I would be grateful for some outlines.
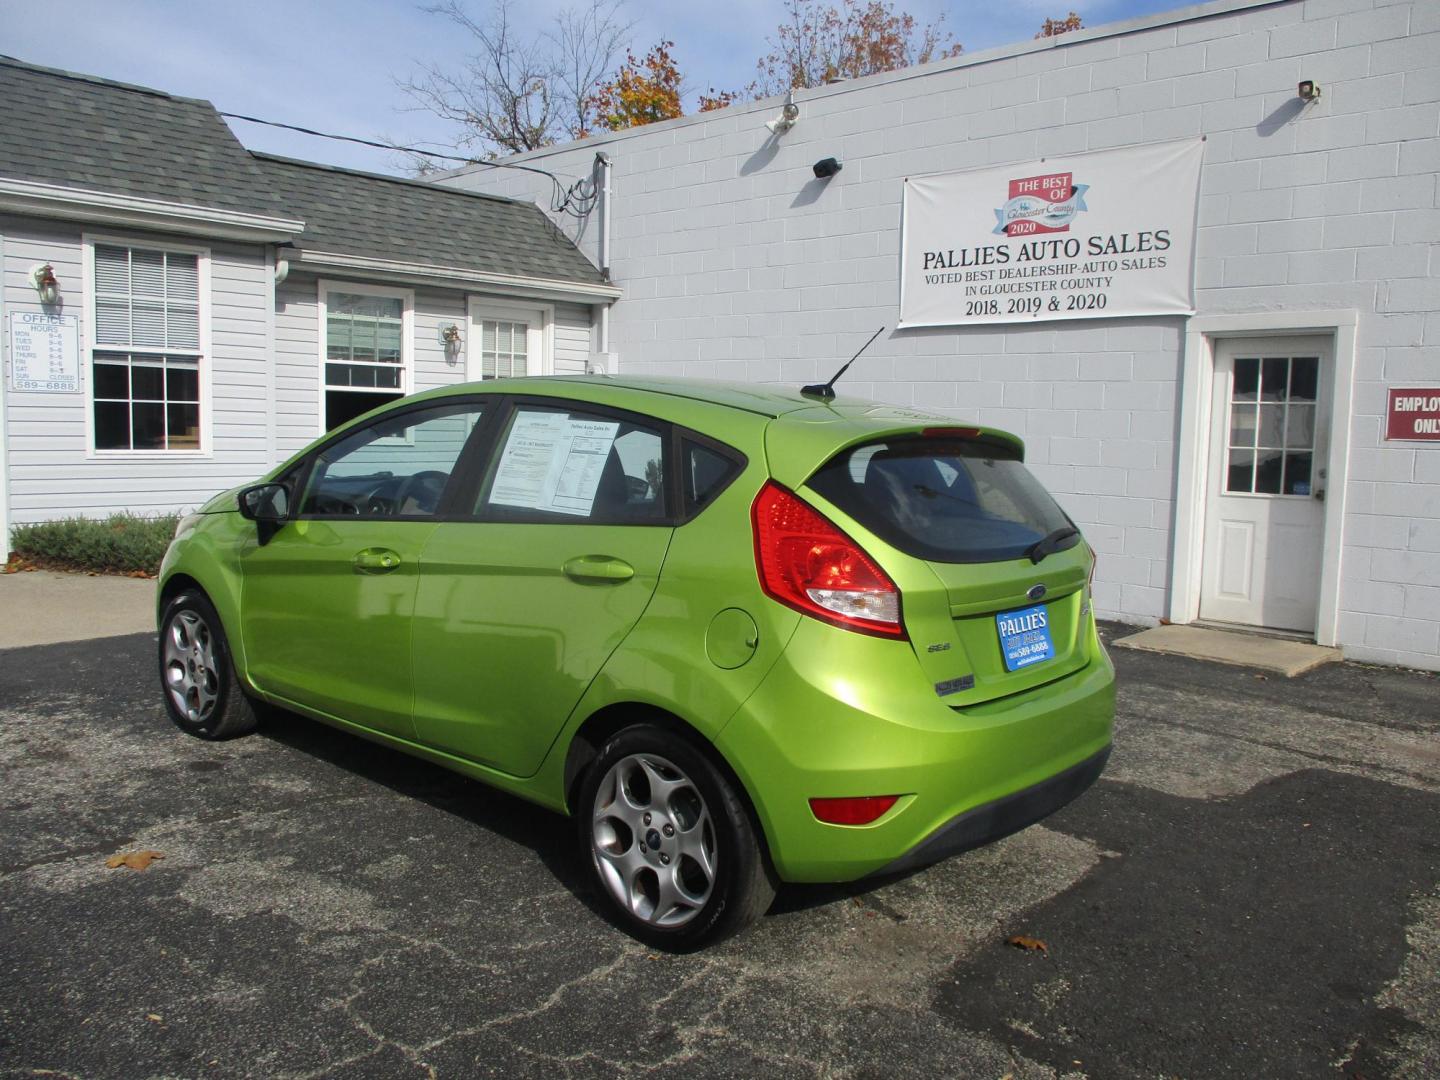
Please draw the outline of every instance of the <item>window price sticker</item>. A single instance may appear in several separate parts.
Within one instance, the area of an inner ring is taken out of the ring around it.
[[[12,312],[10,316],[10,387],[13,392],[76,393],[81,391],[78,337],[78,317],[71,315],[56,315],[34,312]]]

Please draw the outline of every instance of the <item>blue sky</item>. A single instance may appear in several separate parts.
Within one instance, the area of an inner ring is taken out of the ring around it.
[[[448,23],[406,0],[72,0],[57,4],[29,0],[0,0],[0,52],[24,60],[144,85],[212,101],[218,108],[328,131],[390,141],[447,140],[450,129],[427,113],[407,110],[410,101],[395,85],[420,63],[461,63],[467,43]],[[719,3],[627,0],[637,55],[660,38],[670,38],[688,89],[737,88],[748,84],[782,13],[779,0],[725,0]],[[894,0],[923,23],[944,12],[946,28],[971,52],[1030,38],[1046,16],[1063,17],[1073,6],[1089,27],[1183,6],[1180,0],[1009,0],[1005,2]],[[394,154],[235,122],[236,134],[248,147],[344,166],[394,172],[401,168]],[[534,29],[545,25],[567,0],[528,0],[517,6],[517,16]],[[469,0],[473,13],[484,11],[490,0]]]

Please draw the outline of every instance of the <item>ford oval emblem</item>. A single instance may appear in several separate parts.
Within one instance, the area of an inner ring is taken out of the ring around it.
[[[1038,601],[1046,595],[1047,591],[1046,585],[1042,583],[1037,583],[1028,590],[1026,596],[1033,601]]]

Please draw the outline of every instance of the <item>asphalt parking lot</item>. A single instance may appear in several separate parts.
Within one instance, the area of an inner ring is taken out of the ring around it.
[[[1122,681],[1116,751],[1106,777],[1058,816],[996,845],[880,886],[788,889],[754,932],[699,956],[661,956],[609,928],[576,871],[569,823],[432,767],[283,713],[250,738],[216,746],[185,737],[165,719],[152,679],[153,638],[144,634],[0,652],[0,1075],[19,1077],[395,1077],[689,1075],[751,1077],[1418,1077],[1440,1075],[1440,683],[1430,675],[1336,663],[1291,681],[1175,657],[1114,650]],[[144,870],[106,868],[107,857],[145,848],[165,856]],[[1018,933],[1045,942],[1045,952],[1006,945]]]

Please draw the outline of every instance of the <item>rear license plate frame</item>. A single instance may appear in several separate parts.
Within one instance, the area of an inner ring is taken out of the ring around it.
[[[1056,653],[1049,623],[1048,605],[1043,603],[995,614],[995,620],[1001,653],[1007,672],[1015,672],[1053,659]]]

